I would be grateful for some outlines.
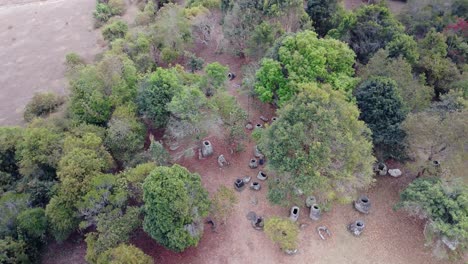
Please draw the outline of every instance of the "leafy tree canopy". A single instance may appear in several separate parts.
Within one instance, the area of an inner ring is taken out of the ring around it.
[[[108,250],[102,253],[99,257],[97,261],[98,264],[126,264],[130,263],[147,264],[153,264],[154,262],[152,258],[144,253],[138,248],[132,245],[121,244],[114,248]]]
[[[277,203],[288,201],[296,191],[300,190],[307,195],[314,193],[329,201],[336,199],[343,201],[350,201],[357,189],[367,187],[372,181],[372,165],[375,159],[372,155],[372,145],[370,141],[370,131],[363,122],[358,120],[359,112],[357,108],[353,103],[347,102],[346,98],[341,92],[333,90],[327,86],[320,88],[313,84],[303,84],[302,88],[303,92],[299,94],[291,101],[278,110],[279,119],[263,132],[260,142],[260,148],[269,159],[269,166],[279,174],[271,181],[268,196],[271,201]]]
[[[200,175],[194,173],[190,173],[187,169],[178,165],[174,165],[171,167],[157,167],[146,179],[143,186],[144,193],[145,209],[144,230],[154,239],[162,245],[172,250],[180,252],[188,247],[197,245],[202,233],[203,224],[202,219],[207,215],[210,205],[207,192],[201,185]]]
[[[257,73],[257,82],[254,89],[262,101],[267,102],[275,101],[278,105],[282,105],[300,91],[298,84],[308,82],[327,83],[332,85],[335,89],[344,91],[350,94],[356,83],[356,79],[353,78],[354,70],[352,67],[354,63],[355,54],[348,48],[346,44],[334,39],[319,39],[314,31],[305,31],[284,38],[278,50],[278,60],[264,59]]]

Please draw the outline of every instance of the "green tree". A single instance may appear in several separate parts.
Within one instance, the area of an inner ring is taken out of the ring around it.
[[[109,23],[103,27],[102,32],[104,39],[110,42],[114,41],[116,39],[120,38],[124,38],[126,34],[128,31],[128,25],[123,21],[119,20],[115,20],[115,21]]]
[[[465,161],[468,157],[466,150],[466,136],[468,132],[468,118],[465,110],[451,110],[447,111],[445,110],[441,113],[429,111],[409,115],[403,124],[403,128],[408,136],[407,141],[409,145],[409,153],[414,162],[410,168],[420,175],[441,176],[449,179],[461,177],[466,182],[466,177],[463,176],[468,167]],[[435,161],[441,164],[438,166],[434,166]]]
[[[320,35],[318,36],[324,37],[327,33],[330,30],[337,27],[340,19],[344,12],[344,8],[340,5],[340,1],[336,0],[308,0],[307,2],[306,11],[312,20],[314,25],[315,31]]]
[[[176,59],[183,54],[184,50],[187,49],[192,40],[192,34],[190,24],[190,22],[184,13],[184,8],[176,4],[170,3],[165,5],[159,10],[154,24],[152,24],[151,29],[152,40],[155,46],[160,52],[160,59],[164,62],[168,63]]]
[[[253,29],[252,35],[248,38],[245,53],[251,57],[257,58],[261,58],[266,52],[273,44],[276,39],[283,34],[283,31],[280,24],[278,23],[273,24],[265,21]]]
[[[44,208],[33,208],[24,211],[19,214],[17,218],[18,228],[20,234],[27,237],[34,239],[44,239],[47,229],[47,220],[45,214]]]
[[[23,264],[32,263],[27,253],[27,245],[25,241],[19,240],[15,240],[11,237],[7,237],[0,240],[0,263],[11,264],[19,264],[17,263]]]
[[[205,70],[206,74],[202,80],[201,86],[203,91],[204,91],[205,95],[210,96],[214,95],[216,92],[225,88],[226,80],[227,82],[228,67],[224,66],[217,62],[206,65]]]
[[[225,186],[221,186],[214,195],[212,199],[211,208],[211,212],[217,220],[223,223],[226,223],[227,219],[232,212],[235,205],[239,202],[233,190],[228,188]]]
[[[111,10],[112,14],[117,15],[122,15],[124,14],[126,9],[126,5],[124,0],[109,0],[108,3],[108,5]]]
[[[210,205],[207,191],[202,187],[200,176],[194,173],[190,173],[187,169],[178,165],[174,165],[171,167],[157,167],[146,179],[143,186],[144,193],[145,209],[144,230],[154,239],[162,245],[172,250],[179,252],[191,246],[196,246],[202,234],[202,219],[207,215]]]
[[[20,178],[18,163],[17,146],[22,139],[23,130],[21,128],[13,127],[0,127],[0,195],[4,192],[14,188],[16,183]]]
[[[48,92],[46,93],[36,93],[27,105],[26,105],[24,113],[24,119],[29,122],[36,117],[41,117],[46,116],[54,111],[61,105],[65,102],[63,97],[57,95],[53,93]]]
[[[415,65],[419,58],[419,54],[418,47],[417,43],[413,37],[405,34],[399,34],[394,37],[387,45],[388,52],[390,57],[395,58],[401,56],[407,60],[411,65]]]
[[[273,242],[278,243],[281,249],[285,251],[288,250],[293,250],[297,249],[298,244],[299,228],[296,224],[288,219],[285,219],[277,217],[273,217],[265,220],[264,230],[267,235]]]
[[[403,208],[420,217],[428,220],[428,225],[425,232],[429,231],[438,240],[454,242],[453,247],[464,250],[468,245],[468,205],[466,201],[468,200],[468,191],[466,185],[448,184],[437,178],[431,178],[427,179],[418,179],[411,183],[400,195],[400,202],[396,208]],[[433,242],[430,236],[428,239]]]
[[[84,122],[92,124],[101,125],[105,124],[110,117],[112,104],[111,102],[104,93],[105,84],[95,66],[86,66],[79,70],[70,80],[70,86],[71,92],[69,109],[72,117],[73,118],[80,122]]]
[[[0,199],[0,238],[7,236],[16,236],[17,228],[17,216],[23,211],[27,210],[29,203],[29,196],[26,194],[20,194],[11,192],[3,195]]]
[[[207,102],[206,98],[202,92],[197,87],[193,87],[183,86],[181,91],[174,95],[170,103],[167,104],[167,108],[170,112],[172,116],[176,117],[177,119],[186,120],[195,123],[201,120],[202,116],[201,110],[207,107]]]
[[[348,43],[351,48],[355,51],[358,60],[362,63],[366,63],[372,55],[380,49],[386,47],[387,44],[392,41],[398,36],[404,33],[404,28],[394,17],[388,8],[382,5],[361,5],[355,12],[351,13],[341,21],[340,25],[335,29],[331,30],[328,34],[332,37],[340,39]]]
[[[131,263],[140,264],[153,264],[154,262],[152,258],[144,253],[138,248],[132,245],[121,244],[114,248],[108,250],[102,253],[99,257],[97,261],[98,264],[127,264]]]
[[[147,176],[149,176],[151,172],[155,169],[157,165],[153,162],[149,162],[147,163],[140,164],[133,168],[128,169],[124,171],[122,175],[128,183],[128,188],[129,190],[128,195],[139,203],[143,202],[143,183]]]
[[[389,157],[398,158],[405,158],[405,145],[404,145],[406,134],[400,127],[401,123],[405,120],[407,113],[404,108],[401,98],[397,92],[396,83],[390,79],[382,77],[375,77],[364,82],[356,89],[356,101],[361,113],[360,118],[368,125],[372,132],[372,137],[374,145],[377,151],[378,158],[383,160]]]
[[[46,128],[28,128],[24,130],[23,139],[17,146],[17,154],[19,158],[20,170],[21,174],[25,176],[39,175],[44,174],[43,179],[51,180],[55,178],[55,171],[62,153],[61,153],[63,137],[61,134]],[[38,173],[39,170],[44,173]]]
[[[78,227],[79,221],[77,218],[76,213],[74,209],[72,204],[59,196],[56,196],[51,199],[49,203],[46,207],[46,211],[47,220],[49,224],[51,234],[53,235],[56,241],[61,242],[67,239],[70,234]]]
[[[370,141],[370,131],[363,122],[358,120],[359,112],[357,108],[353,103],[347,102],[345,95],[326,86],[319,88],[313,84],[305,84],[301,87],[304,92],[298,94],[292,101],[285,105],[278,111],[279,119],[266,129],[262,135],[259,146],[268,158],[270,168],[278,173],[269,183],[268,198],[275,203],[285,203],[294,198],[293,194],[299,190],[306,195],[316,194],[329,201],[337,199],[344,202],[351,200],[357,189],[368,187],[372,180],[371,166],[375,160],[372,154],[372,145]]]
[[[180,91],[181,85],[177,76],[174,70],[168,69],[158,68],[155,72],[151,74],[141,82],[137,100],[139,111],[144,117],[151,120],[159,127],[164,127],[168,120],[169,112],[167,109],[167,104],[170,103],[174,95]]]
[[[87,253],[85,258],[88,263],[97,263],[97,260],[102,253],[117,246],[122,243],[127,243],[132,232],[141,225],[140,212],[140,208],[136,207],[127,207],[125,214],[121,209],[115,209],[106,213],[100,214],[97,219],[97,227],[96,225],[97,232],[88,233],[85,240],[87,244]]]
[[[255,91],[265,103],[275,101],[280,106],[292,98],[293,95],[299,92],[298,85],[300,83],[308,82],[327,83],[332,85],[335,89],[344,91],[350,94],[355,85],[356,81],[353,77],[355,71],[352,67],[354,63],[355,54],[348,48],[346,44],[334,39],[319,39],[314,31],[304,31],[291,36],[286,36],[282,41],[278,51],[278,61],[276,62],[269,59],[264,60],[257,74],[257,82],[255,86]]]
[[[411,65],[403,58],[390,58],[387,50],[379,50],[369,61],[367,65],[359,70],[359,75],[364,81],[374,76],[378,76],[387,77],[393,80],[397,83],[397,90],[402,99],[406,109],[412,112],[415,112],[423,110],[429,106],[434,95],[434,90],[431,86],[424,85],[424,80],[421,78],[415,78],[413,74]]]
[[[108,124],[107,135],[105,141],[106,145],[114,157],[125,164],[131,160],[135,154],[142,150],[144,146],[145,136],[145,126],[137,119],[136,112],[136,106],[131,105],[117,107]]]
[[[93,11],[93,15],[95,19],[95,26],[99,27],[103,24],[105,23],[113,16],[111,8],[106,4],[104,3],[99,3],[99,1],[96,5],[96,8],[94,12]]]

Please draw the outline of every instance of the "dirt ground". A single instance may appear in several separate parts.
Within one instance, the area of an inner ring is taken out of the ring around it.
[[[89,61],[103,48],[99,31],[94,30],[91,16],[95,6],[95,0],[0,0],[0,125],[15,125],[22,124],[22,113],[24,107],[35,92],[52,91],[62,94],[67,94],[67,83],[64,77],[65,69],[64,63],[66,53],[76,52]]]

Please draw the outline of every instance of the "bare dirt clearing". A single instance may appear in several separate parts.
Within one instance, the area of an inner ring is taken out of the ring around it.
[[[95,6],[95,0],[0,0],[0,7],[0,125],[17,125],[22,123],[22,112],[24,107],[35,92],[48,91],[53,91],[63,94],[67,94],[67,83],[64,76],[65,72],[65,54],[72,52],[76,52],[90,62],[95,55],[102,50],[100,32],[93,28],[92,12]]]

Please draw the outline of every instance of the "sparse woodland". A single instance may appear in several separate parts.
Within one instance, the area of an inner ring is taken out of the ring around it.
[[[220,188],[216,194],[209,194],[201,182],[203,176],[178,164],[179,158],[171,154],[171,145],[183,140],[199,142],[215,128],[222,132],[232,153],[244,152],[247,140],[254,140],[265,157],[267,171],[273,174],[264,185],[270,203],[290,206],[313,194],[323,207],[332,208],[335,203],[350,203],[360,190],[370,189],[378,177],[373,170],[374,164],[391,160],[401,163],[416,179],[402,192],[400,202],[394,207],[427,220],[425,234],[430,245],[438,246],[452,259],[463,257],[468,245],[468,0],[408,0],[400,14],[393,14],[384,3],[366,4],[348,12],[340,1],[299,0],[212,0],[164,1],[142,0],[137,3],[139,9],[133,23],[127,24],[120,16],[126,12],[126,2],[122,0],[98,0],[93,18],[109,47],[91,63],[87,63],[74,53],[67,56],[66,63],[70,92],[67,98],[48,93],[36,94],[25,108],[24,118],[27,123],[24,127],[0,127],[0,263],[34,263],[39,261],[41,251],[49,241],[64,241],[77,232],[86,242],[86,262],[91,263],[153,263],[152,258],[128,242],[135,230],[142,229],[160,245],[177,252],[196,246],[203,235],[203,226],[207,216],[224,225],[237,202],[232,185]],[[229,66],[216,62],[208,63],[195,52],[194,47],[215,41],[218,55],[227,53],[246,60],[241,90],[275,109],[278,120],[253,133],[244,127],[250,122],[248,112],[227,89]],[[285,251],[298,248],[299,225],[277,216],[268,216],[264,232]],[[165,131],[164,137],[156,138],[152,131]],[[214,32],[214,23],[221,23],[221,32]]]

